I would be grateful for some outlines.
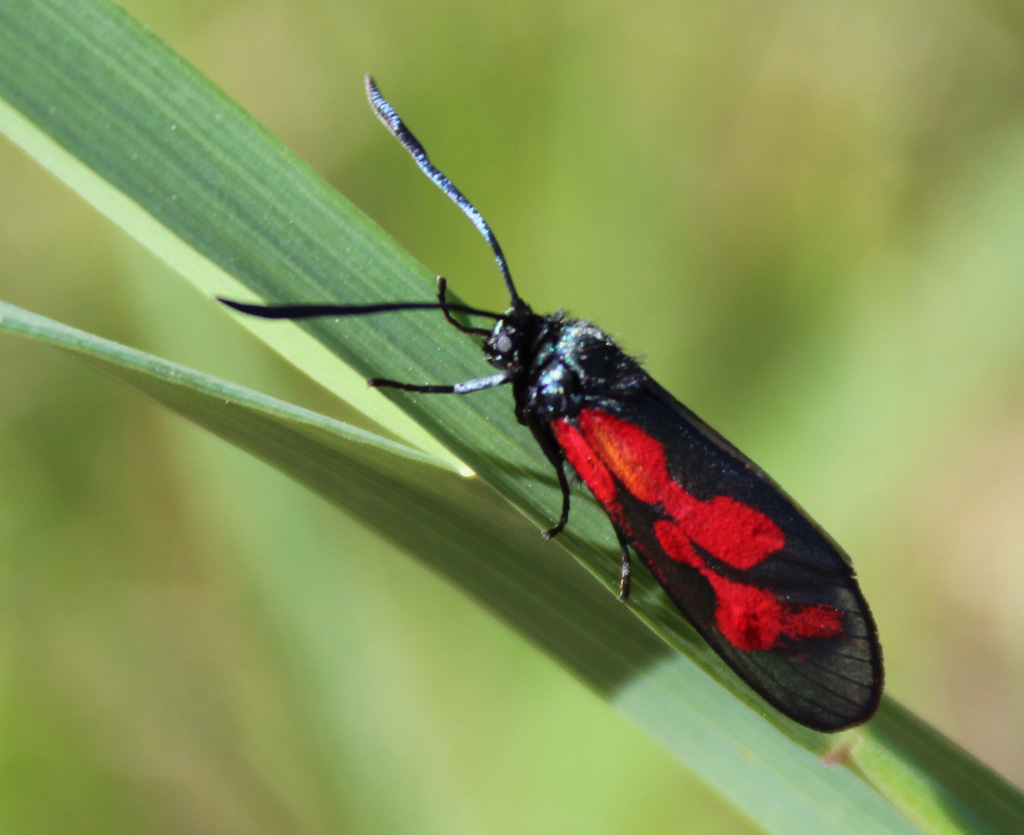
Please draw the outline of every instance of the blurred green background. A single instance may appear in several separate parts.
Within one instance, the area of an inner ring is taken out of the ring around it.
[[[903,3],[463,3],[138,0],[124,4],[475,305],[500,309],[506,300],[486,247],[373,118],[363,98],[361,74],[370,70],[439,164],[483,209],[500,237],[523,295],[540,311],[566,306],[617,334],[669,388],[770,471],[853,555],[887,650],[888,692],[1011,779],[1024,782],[1024,211],[1024,16],[1012,4]],[[0,822],[3,832],[444,833],[743,831],[744,822],[694,778],[558,668],[443,583],[283,477],[52,349],[5,337],[0,340]],[[8,143],[0,147],[0,298],[188,365],[359,422],[236,328],[226,316]]]

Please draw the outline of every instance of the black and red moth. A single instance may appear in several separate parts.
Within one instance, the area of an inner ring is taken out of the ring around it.
[[[464,394],[511,384],[517,420],[528,428],[554,468],[563,497],[560,518],[544,536],[556,536],[568,522],[570,493],[565,464],[569,464],[610,517],[621,547],[620,600],[628,598],[630,581],[630,549],[637,553],[677,607],[727,664],[768,702],[793,720],[820,731],[836,731],[868,720],[881,698],[883,669],[875,625],[846,555],[763,471],[657,383],[594,324],[561,314],[538,315],[518,296],[500,245],[480,212],[428,158],[426,152],[367,75],[366,92],[374,112],[412,156],[419,168],[464,212],[490,245],[512,301],[505,313],[493,313],[446,301],[444,278],[438,280],[438,301],[349,306],[333,304],[266,306],[223,301],[240,312],[266,318],[364,315],[412,309],[439,309],[454,328],[483,337],[483,353],[497,374],[450,385],[422,385],[372,378],[369,385],[428,393]],[[493,328],[471,327],[453,319],[453,312],[494,319]]]

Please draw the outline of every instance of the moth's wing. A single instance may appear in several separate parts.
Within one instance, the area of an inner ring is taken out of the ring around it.
[[[652,380],[638,398],[597,405],[551,424],[556,438],[574,468],[669,595],[705,639],[752,688],[787,716],[816,730],[833,731],[868,720],[878,707],[884,673],[875,625],[846,555],[763,471]]]

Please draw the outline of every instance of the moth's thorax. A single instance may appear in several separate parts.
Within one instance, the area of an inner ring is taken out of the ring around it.
[[[522,423],[528,416],[545,422],[577,414],[580,409],[610,400],[627,400],[639,390],[646,376],[637,362],[622,351],[608,335],[590,322],[567,318],[563,312],[541,317],[524,305],[510,310],[497,323],[485,343],[484,352],[489,362],[497,368],[511,372],[517,416]]]

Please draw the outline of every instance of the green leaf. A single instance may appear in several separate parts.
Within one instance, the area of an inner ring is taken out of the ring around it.
[[[485,392],[467,399],[389,395],[401,411],[362,384],[367,375],[429,380],[458,380],[480,375],[479,345],[429,316],[380,317],[335,323],[244,323],[305,371],[427,453],[419,453],[253,393],[6,306],[0,312],[2,328],[60,345],[293,475],[374,526],[463,587],[564,663],[769,831],[1021,831],[1024,807],[1019,792],[887,699],[872,724],[834,738],[799,728],[767,708],[726,670],[641,570],[628,607],[614,601],[618,559],[607,520],[591,500],[576,496],[571,524],[557,544],[575,556],[584,570],[537,534],[558,506],[558,488],[543,457],[508,409],[507,392]],[[207,294],[305,302],[432,298],[432,279],[427,271],[178,57],[116,7],[103,3],[16,0],[0,6],[0,129]],[[467,463],[481,478],[467,481],[440,466],[453,458]],[[849,767],[821,768],[820,758],[830,752]],[[509,511],[504,500],[519,508],[534,524]]]
[[[769,831],[909,831],[901,817],[850,769],[821,769],[817,754],[806,751],[708,677],[701,667],[669,647],[573,561],[556,555],[532,525],[478,479],[467,479],[440,468],[431,457],[294,406],[0,303],[0,329],[57,345],[259,457],[321,493],[462,587],[562,662],[689,763]]]
[[[78,193],[209,296],[324,299],[379,300],[384,292],[430,298],[429,274],[408,255],[393,248],[387,235],[287,150],[275,142],[242,111],[131,18],[105,3],[13,2],[0,6],[0,129]],[[383,367],[398,371],[404,355],[389,344],[398,332],[417,331],[420,349],[431,344],[430,323],[423,318],[411,323],[377,320],[329,337],[326,325],[270,327],[254,320],[241,321],[316,380],[400,436],[457,466],[456,460],[415,422],[364,383],[369,366],[356,346],[366,339]]]

